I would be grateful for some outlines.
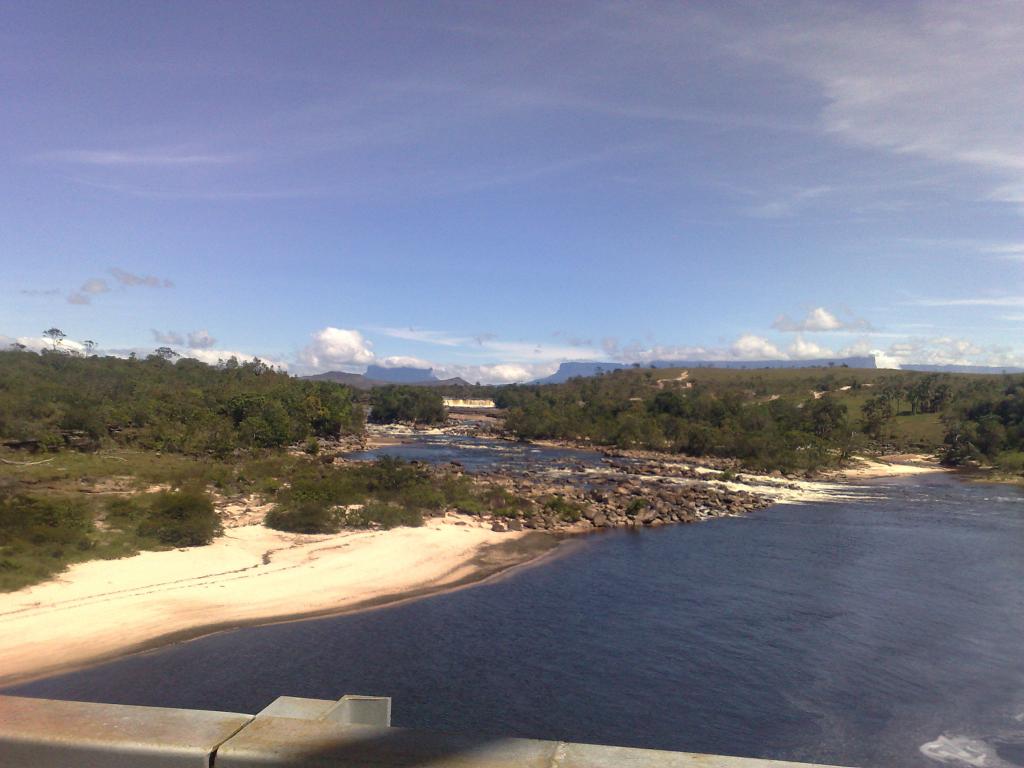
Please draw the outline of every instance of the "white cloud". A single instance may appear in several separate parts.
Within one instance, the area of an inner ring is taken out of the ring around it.
[[[521,364],[502,363],[487,365],[454,365],[434,366],[434,374],[440,378],[460,377],[470,383],[493,384],[501,384],[527,382],[553,374],[559,367],[559,362],[544,362],[546,363]]]
[[[434,364],[420,358],[409,356],[388,356],[383,358],[380,358],[375,361],[377,365],[387,368],[409,367],[416,368],[432,368]]]
[[[802,320],[797,321],[784,314],[776,318],[772,325],[774,329],[786,332],[823,332],[857,330],[861,331],[870,330],[870,325],[865,320],[859,319],[842,320],[835,314],[824,307],[819,306],[810,310]]]
[[[371,348],[372,344],[358,331],[327,326],[312,335],[312,343],[303,349],[298,358],[302,364],[314,369],[322,369],[359,365],[367,365],[375,361],[375,355]]]
[[[0,341],[2,341],[3,346],[8,347],[14,343],[20,344],[31,350],[39,352],[40,351],[53,349],[53,344],[50,339],[42,336],[24,336],[12,337],[0,334]],[[79,341],[65,337],[56,348],[60,349],[81,352],[85,349],[84,345]]]
[[[87,305],[91,303],[91,297],[79,292],[70,293],[67,298],[68,303],[79,305]]]
[[[821,346],[798,335],[787,349],[788,356],[794,359],[810,359],[834,357],[834,352],[830,349]]]
[[[780,359],[786,357],[779,349],[766,338],[752,334],[743,334],[730,347],[731,354],[735,359],[746,360]]]
[[[105,280],[98,278],[93,278],[88,280],[81,286],[80,291],[86,294],[98,294],[107,292],[110,290],[109,286]]]
[[[998,345],[982,345],[968,338],[945,336],[911,337],[892,344],[887,350],[876,352],[876,363],[881,367],[898,367],[909,364],[954,365],[970,365],[1000,367],[1024,367],[1024,355],[1021,351]]]

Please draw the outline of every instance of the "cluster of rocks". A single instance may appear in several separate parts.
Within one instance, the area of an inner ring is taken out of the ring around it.
[[[569,473],[556,479],[550,476],[540,477],[533,472],[516,474],[490,473],[480,478],[503,486],[515,496],[533,501],[530,509],[513,518],[494,518],[492,527],[495,531],[528,529],[551,530],[628,527],[636,528],[695,522],[712,517],[742,515],[767,507],[773,502],[764,496],[742,490],[731,490],[718,484],[701,481],[679,482],[664,477],[646,478],[632,474],[611,473],[598,476]],[[548,502],[557,498],[563,502],[552,507]]]

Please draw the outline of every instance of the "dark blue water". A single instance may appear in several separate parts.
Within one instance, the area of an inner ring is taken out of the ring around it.
[[[226,633],[13,689],[21,694],[140,704],[256,711],[280,694],[329,698],[346,692],[391,695],[398,725],[869,766],[1024,765],[1024,496],[1012,488],[966,484],[940,476],[865,486],[863,498],[840,503],[777,507],[749,516],[638,532],[592,535],[552,561],[470,589],[366,613]]]
[[[531,443],[497,440],[468,436],[432,435],[421,435],[409,438],[406,442],[382,446],[366,451],[348,454],[353,460],[374,459],[388,456],[410,461],[419,461],[438,464],[458,461],[468,472],[498,469],[507,470],[546,469],[582,466],[594,467],[602,465],[602,455],[594,451],[539,446]]]

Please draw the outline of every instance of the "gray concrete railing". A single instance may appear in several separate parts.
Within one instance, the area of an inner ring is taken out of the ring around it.
[[[62,701],[0,696],[0,768],[174,768],[278,766],[296,768],[413,768],[659,768],[810,768],[809,764],[525,739],[443,734],[390,727],[390,698],[347,695],[338,701],[280,697],[258,715]]]

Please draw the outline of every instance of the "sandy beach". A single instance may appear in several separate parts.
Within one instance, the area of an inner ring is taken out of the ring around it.
[[[281,533],[256,524],[230,528],[209,546],[161,552],[147,552],[122,560],[94,561],[74,566],[50,581],[0,596],[0,684],[7,684],[81,666],[145,648],[247,624],[342,612],[439,591],[477,580],[540,555],[557,544],[557,537],[536,533],[493,533],[489,527],[449,519],[433,520],[423,527],[314,536]]]
[[[932,457],[924,454],[894,454],[884,456],[869,458],[860,457],[856,459],[854,465],[842,471],[842,475],[849,479],[866,479],[890,477],[898,477],[938,472],[948,472],[952,470],[942,466]]]

